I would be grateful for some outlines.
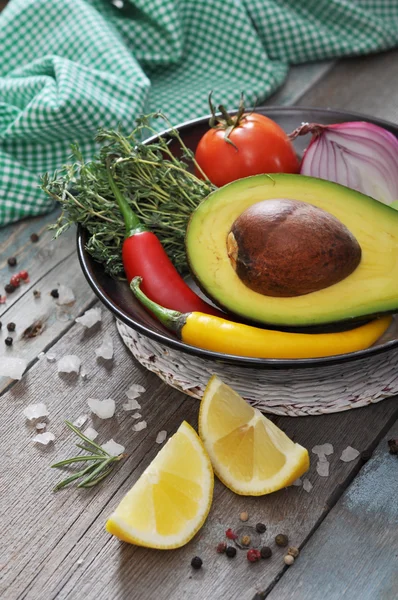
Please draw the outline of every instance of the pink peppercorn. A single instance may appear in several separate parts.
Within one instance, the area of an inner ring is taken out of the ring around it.
[[[247,553],[247,558],[249,562],[256,562],[260,560],[261,556],[260,551],[256,549],[249,549]]]

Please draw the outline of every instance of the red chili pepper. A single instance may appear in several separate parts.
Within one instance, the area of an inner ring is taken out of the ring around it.
[[[143,225],[131,208],[116,184],[108,166],[108,173],[109,183],[124,219],[126,227],[126,237],[122,249],[122,259],[125,272],[129,283],[136,276],[143,277],[142,289],[149,298],[167,308],[185,313],[194,311],[219,316],[226,316],[222,312],[202,300],[185,282],[172,263],[158,238]]]

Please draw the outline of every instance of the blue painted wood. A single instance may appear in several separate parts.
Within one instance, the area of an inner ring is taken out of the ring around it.
[[[318,600],[322,598],[329,600],[396,600],[398,595],[398,456],[391,455],[388,450],[387,439],[398,439],[398,420],[380,443],[374,456],[362,469],[360,473],[303,549],[296,563],[288,571],[267,597],[267,600]]]

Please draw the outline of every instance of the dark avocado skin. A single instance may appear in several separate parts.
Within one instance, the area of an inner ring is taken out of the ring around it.
[[[192,277],[205,296],[226,313],[226,318],[260,328],[301,333],[321,333],[345,331],[360,326],[372,320],[398,311],[398,261],[391,260],[398,251],[398,211],[348,188],[326,181],[298,175],[279,175],[272,175],[273,182],[266,176],[256,176],[235,182],[217,190],[202,202],[191,216],[186,235],[187,258]],[[303,310],[304,302],[297,310],[290,305],[290,313],[286,319],[282,297],[277,321],[272,314],[269,320],[266,310],[259,319],[252,307],[251,290],[245,291],[240,281],[240,290],[224,286],[233,279],[224,276],[224,263],[230,265],[229,258],[222,253],[223,240],[217,237],[217,231],[227,231],[226,222],[231,229],[232,215],[236,218],[253,203],[274,198],[293,198],[293,192],[302,203],[309,197],[312,204],[326,210],[339,219],[355,235],[362,250],[362,259],[354,278],[350,275],[339,283],[338,298],[335,290],[320,304],[323,314],[316,314],[317,303],[314,295],[315,318],[310,304],[307,313]],[[217,297],[208,291],[212,288],[212,274],[217,268],[217,289],[221,280],[223,286]],[[382,285],[369,286],[373,272]],[[217,213],[224,210],[230,220],[220,221]],[[220,262],[212,264],[211,247],[216,247],[214,254]],[[242,206],[242,191],[246,193],[245,186],[247,190],[246,203]],[[366,291],[374,292],[370,302]],[[315,193],[322,198],[318,205]],[[235,312],[234,303],[241,301]],[[381,267],[382,280],[379,276],[379,263]],[[198,271],[198,256],[202,260]],[[385,290],[379,296],[377,289]],[[362,298],[369,300],[367,307]],[[307,192],[307,185],[311,192]]]

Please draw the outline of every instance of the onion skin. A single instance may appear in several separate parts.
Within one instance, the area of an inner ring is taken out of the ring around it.
[[[288,136],[292,140],[301,135],[312,134],[312,139],[304,154],[300,170],[300,174],[327,180],[340,184],[372,197],[385,204],[390,205],[398,200],[398,140],[394,134],[375,124],[363,121],[355,121],[329,125],[313,124],[304,124]]]

